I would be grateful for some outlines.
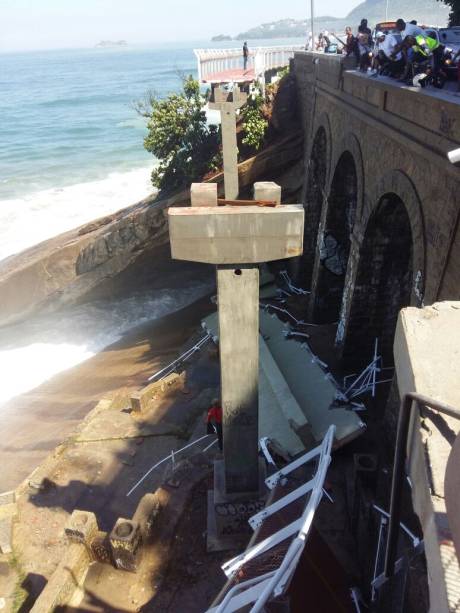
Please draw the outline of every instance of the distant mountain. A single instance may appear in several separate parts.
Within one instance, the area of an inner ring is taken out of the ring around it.
[[[444,3],[432,0],[388,0],[388,20],[395,20],[400,17],[409,21],[415,19],[421,24],[445,26],[448,20],[449,8]],[[377,23],[385,20],[387,0],[365,0],[354,9],[344,18],[337,18],[329,16],[322,16],[315,19],[316,30],[329,30],[341,33],[348,24],[356,30],[362,18],[367,18],[371,28]],[[239,34],[235,39],[242,40],[306,37],[306,33],[311,29],[309,20],[284,19],[276,22],[266,23]]]
[[[415,19],[421,24],[437,26],[446,26],[450,8],[442,2],[434,0],[388,0],[388,16],[389,20],[395,20],[399,17],[409,21]],[[385,20],[385,14],[386,0],[366,0],[350,12],[346,19],[352,21],[353,25],[358,24],[363,17],[367,18],[370,24],[375,25],[377,22]]]

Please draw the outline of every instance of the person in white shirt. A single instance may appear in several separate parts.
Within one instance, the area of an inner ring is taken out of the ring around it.
[[[406,23],[403,19],[398,19],[396,22],[396,26],[397,30],[401,33],[402,41],[408,36],[413,36],[415,37],[420,35],[424,36],[425,32],[422,28],[415,24],[410,23]]]
[[[390,76],[396,76],[402,72],[404,67],[404,59],[401,51],[398,51],[398,46],[399,42],[397,37],[392,34],[386,34],[382,32],[377,32],[376,37],[376,50],[374,68],[374,77],[378,74],[387,74]]]
[[[415,23],[407,23],[402,19],[398,19],[396,22],[396,28],[401,34],[402,41],[396,48],[397,52],[402,51],[403,59],[407,69],[402,76],[400,80],[405,80],[407,76],[409,67],[414,57],[414,53],[412,47],[406,43],[411,37],[414,38],[418,36],[426,37],[426,32]]]

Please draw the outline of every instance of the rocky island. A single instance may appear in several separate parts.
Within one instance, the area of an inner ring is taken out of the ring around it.
[[[214,42],[220,42],[231,41],[232,39],[232,37],[228,35],[220,34],[219,35],[212,37],[211,41]]]
[[[110,41],[112,40],[103,40],[101,41],[95,45],[95,48],[103,48],[122,47],[126,47],[128,44],[126,40]]]

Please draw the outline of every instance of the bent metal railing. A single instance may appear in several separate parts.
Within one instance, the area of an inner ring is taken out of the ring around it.
[[[228,49],[195,49],[194,51],[198,64],[198,69],[199,81],[203,83],[211,83],[227,72],[243,69],[243,55],[242,48],[232,48]],[[303,45],[288,45],[286,46],[258,47],[250,50],[249,55],[247,69],[252,72],[253,70],[256,79],[260,78],[264,75],[266,71],[273,69],[281,69],[288,66],[290,59],[294,57],[294,53],[305,49]]]
[[[240,555],[225,563],[222,567],[229,579],[234,578],[245,564],[278,545],[287,539],[294,536],[281,563],[277,569],[236,584],[228,591],[222,601],[215,607],[209,609],[207,613],[231,613],[252,604],[251,613],[261,612],[268,601],[285,593],[293,576],[302,553],[312,525],[315,512],[322,498],[325,478],[331,459],[331,453],[335,432],[335,425],[330,425],[321,445],[292,462],[266,479],[265,484],[271,489],[284,482],[293,471],[319,457],[317,469],[313,478],[298,488],[281,498],[250,518],[249,523],[253,529],[260,527],[266,519],[306,494],[310,494],[300,518],[253,545]]]

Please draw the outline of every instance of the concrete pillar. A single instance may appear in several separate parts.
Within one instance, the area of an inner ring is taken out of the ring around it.
[[[246,103],[247,95],[240,91],[239,87],[235,85],[232,92],[228,92],[224,91],[218,87],[214,87],[214,102],[209,104],[209,109],[221,111],[221,123],[224,171],[225,198],[233,200],[236,199],[239,193],[238,172],[238,162],[237,158],[238,152],[236,130],[236,110],[240,108]]]
[[[259,486],[258,467],[258,420],[259,304],[259,268],[253,265],[231,266],[218,266],[217,274],[218,284],[219,324],[221,373],[221,391],[223,411],[223,426],[225,469],[225,489],[228,494],[257,492]]]
[[[238,168],[237,152],[238,154],[236,131],[236,117],[234,108],[231,106],[221,112],[222,139],[223,147],[225,197],[228,199],[236,199],[239,193]]]
[[[216,206],[206,207],[197,205],[194,210],[190,207],[169,209],[168,215],[172,258],[182,260],[187,260],[217,265],[222,404],[223,408],[224,461],[218,461],[215,465],[213,497],[209,498],[208,533],[208,548],[235,547],[234,537],[238,534],[246,537],[248,514],[261,503],[258,449],[259,273],[258,263],[298,256],[302,253],[304,216],[304,206],[290,205],[273,207],[243,206]],[[270,185],[265,196],[272,201],[280,194],[277,186]],[[229,537],[230,541],[225,544],[219,539]]]
[[[205,207],[214,206],[218,205],[217,183],[193,183],[191,186],[191,207],[201,206]]]

